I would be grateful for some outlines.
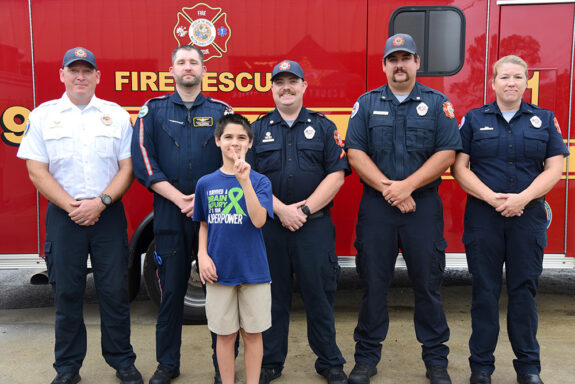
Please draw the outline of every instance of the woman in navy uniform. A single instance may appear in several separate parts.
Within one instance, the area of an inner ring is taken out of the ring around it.
[[[490,383],[495,361],[493,353],[496,347],[499,330],[499,317],[498,304],[501,291],[503,264],[505,269],[508,298],[507,327],[510,341],[516,358],[513,362],[519,384],[540,384],[540,351],[536,336],[538,320],[535,297],[542,268],[543,254],[547,241],[546,233],[547,223],[544,196],[561,179],[564,159],[568,152],[553,113],[522,101],[522,97],[527,85],[527,64],[518,56],[505,56],[495,63],[493,69],[492,87],[496,95],[496,101],[467,113],[459,126],[464,150],[458,153],[452,170],[459,184],[468,194],[464,222],[463,242],[465,246],[469,270],[472,275],[472,334],[469,342],[470,352],[471,384]]]

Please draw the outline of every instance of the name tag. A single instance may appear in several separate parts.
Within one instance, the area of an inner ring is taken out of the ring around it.
[[[376,115],[389,115],[389,112],[387,111],[373,111],[373,114]]]
[[[196,127],[209,127],[213,126],[213,121],[212,117],[194,117],[193,120],[193,126]]]
[[[478,130],[483,131],[491,131],[495,129],[492,127],[483,127]]]

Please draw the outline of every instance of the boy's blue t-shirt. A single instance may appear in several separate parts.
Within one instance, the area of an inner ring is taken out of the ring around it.
[[[253,284],[266,283],[271,281],[265,246],[261,229],[255,227],[249,217],[243,190],[235,176],[226,174],[218,170],[199,179],[196,187],[193,220],[208,222],[208,254],[212,259],[215,265],[219,284],[226,285]],[[252,170],[250,170],[250,179],[260,203],[267,211],[269,216],[273,218],[273,200],[271,183],[267,177]]]

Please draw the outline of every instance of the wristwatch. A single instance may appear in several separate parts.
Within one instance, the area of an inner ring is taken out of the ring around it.
[[[300,207],[301,210],[308,218],[311,214],[311,212],[308,206],[306,205],[304,205]]]
[[[105,206],[107,208],[112,204],[112,200],[111,196],[103,193],[99,196],[102,202]]]

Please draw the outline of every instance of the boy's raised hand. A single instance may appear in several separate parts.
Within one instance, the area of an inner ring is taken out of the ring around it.
[[[246,154],[248,149],[242,146],[241,146],[239,155],[234,151],[233,151],[235,159],[234,168],[234,173],[236,177],[240,183],[249,180],[249,176],[251,168],[250,164],[245,161]]]

